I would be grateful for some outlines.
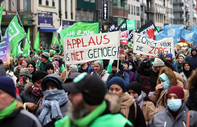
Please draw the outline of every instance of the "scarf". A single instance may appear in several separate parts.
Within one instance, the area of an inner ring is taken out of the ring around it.
[[[126,92],[127,93],[125,93],[120,96],[121,102],[122,100],[121,107],[121,111],[126,118],[128,119],[129,111],[130,111],[130,107],[135,101],[135,99]]]
[[[32,94],[36,96],[41,97],[43,93],[42,89],[35,87],[34,87],[31,92],[32,92]]]
[[[42,125],[46,125],[52,121],[52,119],[56,119],[57,120],[63,118],[63,116],[60,110],[60,106],[64,104],[68,101],[67,92],[66,94],[64,90],[51,90],[47,91],[44,91],[43,93],[44,97],[43,102],[44,108],[40,114],[38,118],[42,124]]]
[[[72,122],[69,118],[68,116],[67,116],[62,119],[63,121],[62,127],[64,126],[65,127],[72,127],[72,123],[73,124],[79,127],[86,127],[90,126],[91,123],[104,112],[107,106],[106,102],[104,100],[98,107],[89,114],[86,116],[80,119],[76,120]],[[55,126],[59,126],[60,125],[56,125],[59,123],[55,123]]]
[[[1,120],[8,116],[12,113],[13,113],[17,105],[17,101],[15,99],[8,107],[0,112],[0,120]]]

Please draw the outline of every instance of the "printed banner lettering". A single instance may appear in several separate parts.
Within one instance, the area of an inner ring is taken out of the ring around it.
[[[174,47],[173,37],[163,39],[159,41],[155,41],[146,37],[145,35],[137,34],[139,33],[134,33],[134,53],[138,53],[146,55],[155,56],[160,52],[162,52],[165,56],[168,53],[172,53],[173,55],[174,56],[175,56]]]
[[[118,51],[118,47],[120,44],[120,33],[118,30],[117,32],[113,32],[100,34],[97,34],[85,36],[76,37],[70,38],[72,37],[67,38],[63,38],[64,56],[65,54],[66,59],[66,63],[70,64],[74,64],[86,62],[101,59],[117,59]]]

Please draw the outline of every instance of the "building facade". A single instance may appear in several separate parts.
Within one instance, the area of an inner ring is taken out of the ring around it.
[[[136,29],[139,29],[141,26],[141,13],[142,15],[141,10],[141,5],[140,0],[129,0],[127,1],[128,15],[128,19],[134,19],[136,24],[135,23]]]

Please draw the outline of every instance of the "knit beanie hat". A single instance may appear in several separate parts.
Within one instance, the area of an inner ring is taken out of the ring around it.
[[[44,78],[47,74],[45,72],[41,71],[37,71],[33,74],[32,79],[33,84],[37,81]]]
[[[114,77],[111,79],[110,80],[107,85],[108,89],[109,89],[111,85],[116,84],[120,86],[122,88],[123,92],[127,92],[126,91],[125,81],[120,77]]]
[[[159,58],[155,58],[154,61],[153,67],[154,66],[155,67],[160,66],[164,66],[165,65],[163,61]]]
[[[126,64],[127,64],[129,68],[129,61],[126,60],[121,63]]]
[[[16,90],[15,85],[13,81],[10,77],[5,76],[1,76],[0,79],[0,89],[4,91],[9,94],[15,98],[16,98]]]
[[[138,97],[141,93],[141,85],[137,82],[131,82],[127,87],[127,91],[132,90],[136,93],[138,94]]]
[[[30,74],[29,70],[27,68],[23,68],[20,70],[19,77],[24,76],[28,76],[26,77],[32,78],[32,74]]]
[[[59,62],[57,61],[52,62],[55,63],[59,68]]]
[[[46,59],[48,60],[49,56],[49,53],[48,52],[44,52],[44,54],[43,52],[41,56]]]
[[[182,99],[184,98],[184,93],[183,88],[182,88],[179,86],[172,86],[168,91],[168,97],[169,95],[169,94],[173,93],[177,95],[179,99]],[[182,101],[183,101],[184,100],[182,100]]]
[[[50,74],[48,75],[44,78],[42,83],[41,84],[42,90],[45,91],[48,86],[55,86],[58,90],[61,89],[62,89],[62,80],[59,79],[62,79],[58,76],[60,75],[54,74]]]
[[[173,58],[173,57],[172,53],[167,53],[166,56],[169,56],[172,60]]]
[[[49,70],[50,69],[54,70],[53,64],[51,63],[47,63],[45,67],[45,71]]]
[[[179,57],[183,57],[185,60],[185,55],[181,54],[180,53]]]
[[[114,60],[113,64],[112,62],[112,68],[113,66],[117,67],[117,60]],[[121,67],[121,61],[119,61],[119,70]]]

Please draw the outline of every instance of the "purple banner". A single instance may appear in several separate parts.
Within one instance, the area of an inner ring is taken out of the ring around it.
[[[6,52],[7,48],[6,43],[0,43],[0,60],[1,58],[3,62],[6,63],[7,63],[6,54]]]
[[[52,14],[42,13],[38,13],[38,25],[45,26],[53,26],[53,18]]]
[[[68,27],[74,24],[76,22],[72,21],[64,21],[63,19],[62,24],[63,28],[64,28]]]

